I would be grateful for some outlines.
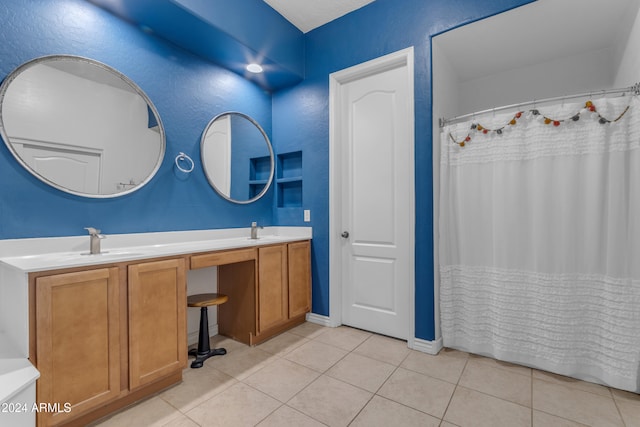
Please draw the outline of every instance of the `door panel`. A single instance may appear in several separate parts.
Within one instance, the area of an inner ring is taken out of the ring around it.
[[[351,190],[352,210],[352,233],[355,244],[393,244],[395,231],[395,208],[393,203],[395,190],[394,168],[389,166],[394,164],[394,129],[393,110],[396,102],[394,93],[372,90],[365,93],[363,97],[352,102],[352,140],[351,171],[352,186]],[[359,93],[368,89],[355,87],[353,91]]]
[[[37,402],[63,405],[67,403],[71,405],[71,412],[45,412],[38,414],[38,425],[48,425],[66,420],[78,413],[98,407],[118,397],[120,392],[119,297],[118,268],[104,268],[102,269],[40,277],[36,279],[36,318],[37,368],[41,374],[37,387]]]
[[[288,317],[288,295],[287,290],[288,286],[287,275],[287,252],[286,245],[272,246],[258,248],[258,268],[259,294],[258,298],[259,312],[258,330],[261,332],[285,322]]]
[[[412,110],[409,105],[410,95],[406,64],[347,82],[342,86],[341,109],[345,115],[341,121],[340,134],[342,138],[342,229],[349,232],[342,245],[342,323],[406,340],[409,334],[410,288],[413,284],[413,173],[413,118],[408,115]]]
[[[187,355],[186,324],[186,272],[184,259],[172,259],[161,261],[155,261],[129,265],[128,269],[129,275],[129,360],[130,388],[134,389],[181,370],[186,365]]]
[[[212,181],[216,183],[216,187],[224,194],[229,195],[231,194],[231,131],[231,123],[230,116],[225,116],[216,119],[206,137],[208,147],[212,147],[212,152],[216,155],[209,155],[203,160],[205,164],[204,166]]]
[[[309,311],[311,307],[311,274],[310,251],[310,243],[307,241],[303,242],[292,243],[288,244],[288,263],[289,299],[289,318],[293,318],[297,316],[303,315]]]
[[[12,143],[16,151],[29,167],[45,178],[61,186],[74,191],[95,194],[100,193],[101,187],[102,153],[88,148],[84,150],[80,147],[69,148],[50,143],[20,139],[16,139]]]
[[[392,315],[396,311],[394,287],[391,285],[394,281],[395,273],[395,260],[391,259],[374,258],[366,257],[354,257],[353,261],[354,293],[353,304],[359,309],[382,310]]]

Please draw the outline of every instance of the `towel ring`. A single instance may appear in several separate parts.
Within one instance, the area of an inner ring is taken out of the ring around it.
[[[175,159],[175,164],[177,168],[181,171],[185,173],[190,173],[193,171],[194,167],[194,162],[189,156],[182,152],[180,152],[178,156]],[[186,169],[180,166],[180,161],[187,161],[191,163],[190,168]]]

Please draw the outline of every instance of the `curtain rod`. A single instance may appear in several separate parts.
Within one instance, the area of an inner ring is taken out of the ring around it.
[[[442,128],[447,125],[461,121],[465,119],[479,115],[511,109],[518,108],[527,105],[534,105],[540,103],[545,103],[555,101],[586,97],[590,97],[596,94],[606,95],[610,94],[631,92],[635,95],[640,95],[640,82],[625,88],[595,91],[578,94],[535,100],[488,109],[477,112],[462,115],[447,119],[443,118],[439,118],[439,127]]]

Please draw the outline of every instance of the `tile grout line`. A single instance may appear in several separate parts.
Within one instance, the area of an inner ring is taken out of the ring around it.
[[[267,353],[274,357],[274,361],[272,361],[259,368],[256,372],[254,372],[242,379],[231,376],[236,382],[236,384],[241,383],[246,386],[278,402],[280,405],[266,415],[255,424],[256,426],[262,422],[267,418],[284,406],[290,407],[283,402],[272,396],[254,387],[250,384],[246,383],[245,380],[251,377],[251,376],[260,372],[276,361],[282,359],[286,360],[281,355],[263,350],[266,354]],[[201,425],[195,420],[190,417],[185,413],[176,408],[182,415],[186,417],[191,421],[201,427]],[[222,394],[228,390],[229,386],[219,393],[213,396],[208,401]],[[230,375],[214,367],[210,367],[209,369],[214,369],[226,375]],[[244,350],[249,351],[252,347],[249,346],[247,349],[241,349]],[[302,338],[304,338],[299,335],[295,335]],[[290,361],[292,363],[296,362]],[[312,384],[315,380],[311,382]],[[168,401],[168,403],[173,407]],[[260,346],[256,346],[256,348]],[[290,408],[294,410],[294,408]],[[293,351],[294,349],[290,350]]]
[[[404,358],[394,369],[380,386],[379,386],[374,393],[367,390],[364,391],[371,393],[371,397],[367,401],[354,416],[350,421],[348,425],[352,424],[369,404],[375,396],[378,396],[378,392],[384,385],[388,380],[396,371],[404,360]],[[377,359],[371,358],[367,356],[362,355],[358,353],[354,353],[354,351],[371,339],[377,335],[372,333],[369,337],[353,349],[349,354],[353,353],[358,356],[364,357],[368,357],[369,359],[378,361],[383,363],[387,363]],[[350,384],[351,385],[360,389],[365,390],[360,387]],[[405,358],[408,356],[409,352]]]
[[[454,396],[459,386],[460,381],[468,364],[469,360],[469,353],[467,353],[467,357],[465,361],[465,363],[455,384],[454,390],[453,391],[441,418],[441,422],[440,424],[444,423],[446,421],[444,419],[450,406]]]
[[[530,423],[531,427],[533,427],[534,419],[534,406],[533,402],[534,396],[534,380],[533,369],[530,369],[530,389],[531,393],[530,402],[531,410],[530,412],[531,416]]]
[[[409,408],[410,407],[399,402],[394,401],[378,394],[380,390],[387,382],[400,367],[402,364],[410,354],[408,351],[407,354],[394,369],[380,386],[375,391],[367,402],[358,412],[351,420],[348,425],[352,424],[369,404],[373,399],[373,398],[377,396],[381,398],[389,400],[393,402]],[[362,345],[371,338],[375,336],[373,333],[372,335],[355,348],[352,352]],[[356,353],[354,354],[364,357],[368,357],[363,355]],[[369,358],[373,360],[379,361],[378,359]],[[415,408],[410,408],[415,410]],[[355,386],[359,388],[361,387]]]
[[[623,424],[623,426],[627,427],[627,424],[618,404],[618,402],[616,399],[612,389],[610,388],[612,387],[608,387],[608,389],[614,404],[618,413]]]
[[[371,335],[355,347],[355,348],[348,352],[339,360],[326,370],[321,376],[325,375],[333,366],[337,365],[340,361],[344,359],[350,354],[374,336],[372,333]],[[347,425],[347,426],[351,425],[364,409],[371,401],[376,394],[372,393],[371,397],[367,401],[358,411],[352,418]],[[367,390],[365,390],[360,387],[348,383],[337,378],[334,378],[327,375],[328,378],[331,378],[349,385],[371,393]],[[327,343],[320,342],[324,344],[331,345]]]
[[[389,363],[361,354],[355,352],[358,348],[377,335],[373,333],[363,341],[347,353],[330,367],[319,375],[319,377],[297,393],[296,395],[300,393],[312,384],[318,379],[323,376],[340,382],[350,386],[354,387],[371,394],[370,398],[354,416],[350,421],[348,425],[351,425],[373,399],[376,396],[390,401],[402,406],[425,414],[437,418],[428,413],[406,405],[402,403],[385,397],[378,394],[380,390],[389,379],[400,367],[409,356],[413,350],[409,349],[410,350],[396,366]],[[375,392],[372,392],[359,386],[328,375],[327,372],[333,367],[350,355],[351,353],[361,357],[365,357],[372,360],[394,366],[394,370],[390,373],[386,380],[379,386]],[[345,351],[345,349],[322,341],[317,342]]]
[[[342,360],[354,350],[348,352],[325,370],[324,372],[320,372],[314,369],[283,357],[286,360],[299,366],[301,366],[311,370],[319,374],[316,378],[300,390],[286,402],[282,404],[279,408],[285,405],[291,409],[303,414],[313,420],[321,424],[326,425],[325,423],[321,421],[306,413],[300,411],[288,405],[288,403],[292,400],[298,395],[308,388],[322,377],[324,376],[340,381],[340,380],[332,377],[326,376],[326,372],[327,372],[334,366]],[[326,331],[313,338],[303,337],[310,341],[308,342],[315,341],[318,336],[323,335]],[[321,341],[316,341],[319,343],[332,346],[332,347],[345,351],[347,351],[343,349]],[[374,335],[373,334],[356,347],[356,348],[365,342]],[[293,350],[286,354],[293,352]],[[346,384],[348,383],[341,381]],[[261,423],[264,419],[260,421]],[[302,345],[298,347],[297,348],[301,347]],[[357,415],[353,418],[357,417]],[[350,423],[353,421],[352,419]]]
[[[275,398],[257,389],[256,390],[278,401],[281,404],[257,423],[254,426],[258,425],[282,407],[285,406],[310,418],[322,424],[325,424],[310,415],[300,411],[288,405],[289,402],[319,379],[324,373],[319,372],[314,369],[291,360],[285,358],[284,356],[292,352],[306,344],[305,342],[299,346],[297,346],[293,349],[285,353],[281,356],[277,354],[272,354],[278,358],[290,362],[313,371],[320,374],[312,381],[300,390],[285,402],[282,402]],[[306,339],[310,342],[314,340],[315,338],[302,337],[301,335],[293,334],[299,337]],[[244,379],[241,382],[254,389],[254,387],[249,384],[244,383]],[[267,365],[264,366],[264,367],[254,373],[254,374],[264,369]],[[246,379],[252,376],[250,374],[249,376],[245,378]]]

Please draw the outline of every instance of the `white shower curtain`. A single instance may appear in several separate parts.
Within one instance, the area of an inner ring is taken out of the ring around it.
[[[481,123],[480,129],[470,129],[472,121],[444,127],[441,137],[439,238],[440,305],[443,345],[631,391],[639,391],[640,341],[640,99],[628,96],[594,101],[597,112],[586,111],[583,104],[559,105],[538,108],[538,116],[526,111],[517,119],[513,113],[476,119],[472,123]],[[614,120],[628,107],[618,122],[601,124],[600,117]],[[558,123],[545,124],[544,117],[568,119]],[[515,125],[507,125],[501,133],[491,130],[508,123],[513,117]],[[470,138],[463,146],[454,142],[463,142],[468,133]]]

